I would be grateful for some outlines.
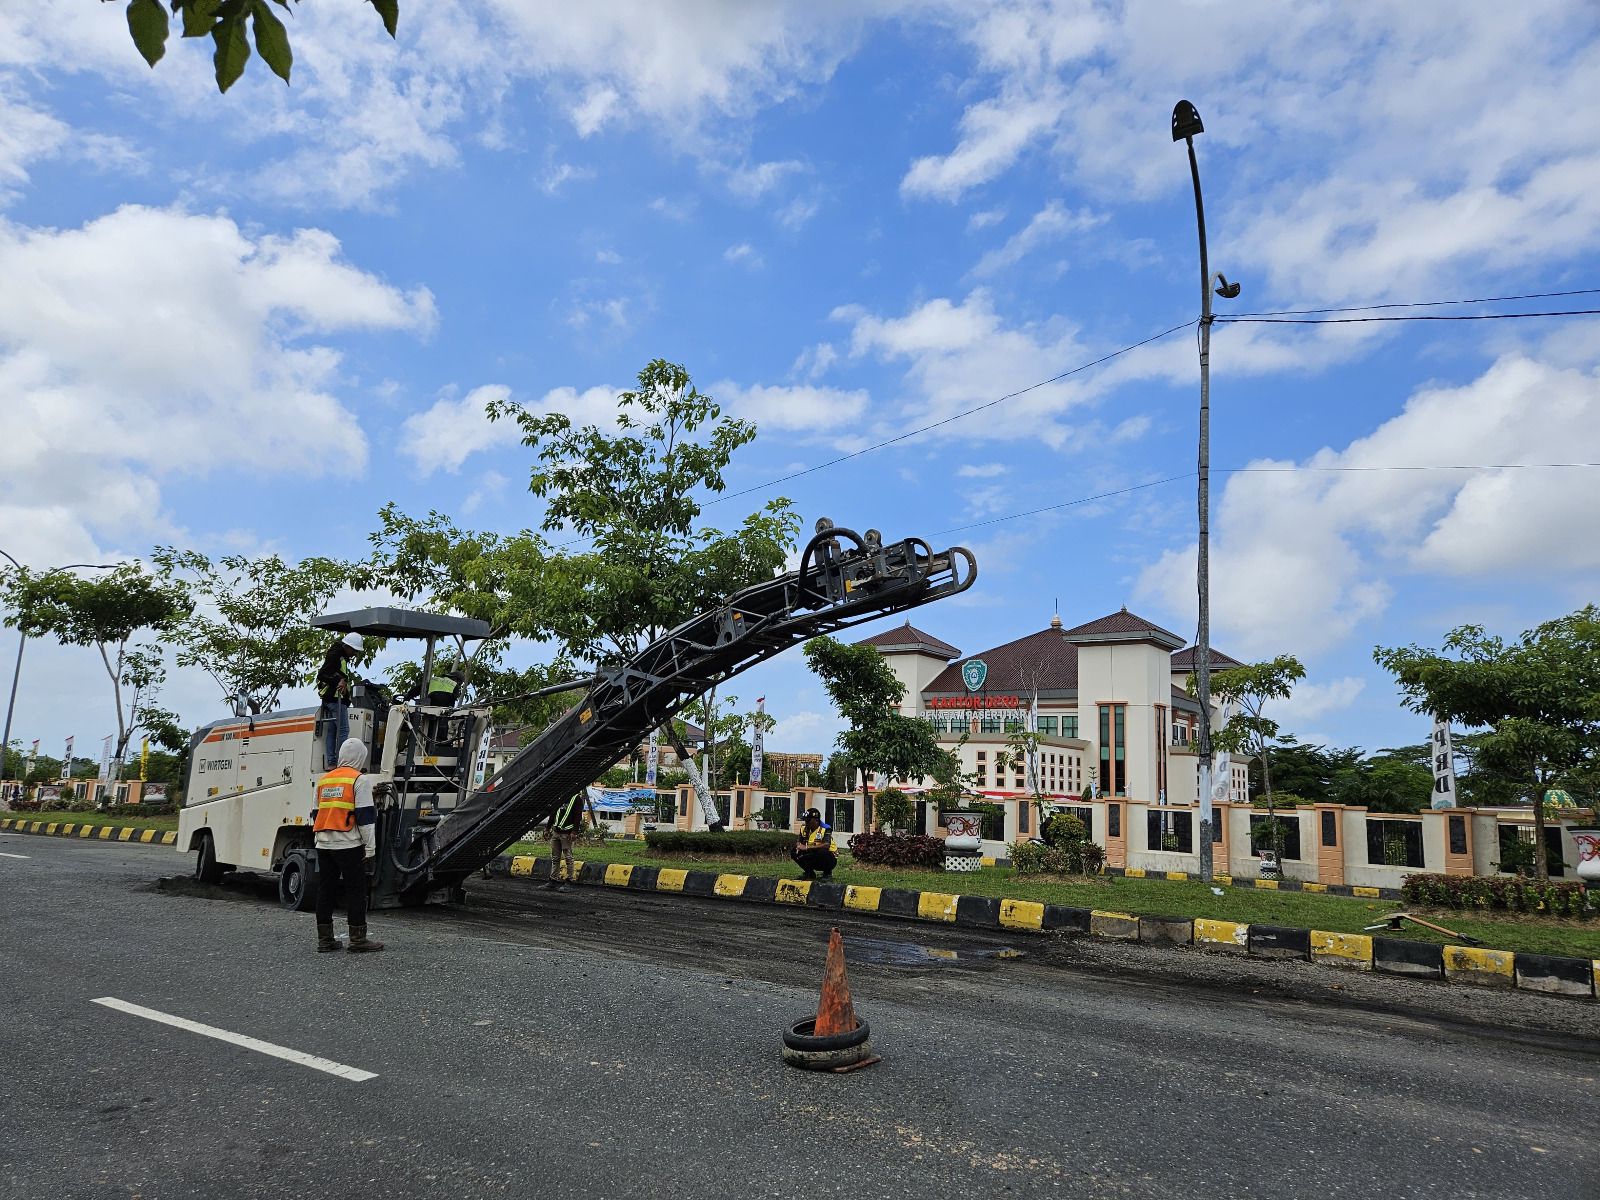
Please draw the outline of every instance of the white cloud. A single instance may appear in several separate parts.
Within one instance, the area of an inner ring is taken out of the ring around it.
[[[1296,684],[1288,699],[1272,703],[1269,715],[1287,731],[1305,727],[1305,723],[1318,720],[1330,714],[1349,708],[1365,689],[1365,680],[1351,675],[1320,682],[1301,682]]]
[[[617,113],[621,100],[619,93],[612,87],[592,84],[587,90],[582,100],[570,110],[571,119],[579,135],[586,138],[599,131],[604,124]]]
[[[549,195],[554,195],[566,184],[572,182],[582,182],[594,178],[595,173],[592,168],[575,166],[564,162],[557,165],[547,172],[540,185],[542,191]]]
[[[805,171],[805,164],[797,160],[784,160],[747,164],[728,169],[728,186],[735,195],[748,200],[758,199],[777,187],[786,177]]]
[[[730,381],[715,384],[711,391],[731,412],[754,421],[759,427],[804,432],[820,432],[834,429],[856,422],[869,405],[868,393],[862,390],[849,391],[816,386],[772,386],[758,385],[743,387]]]
[[[765,264],[761,255],[747,242],[742,242],[735,245],[729,246],[724,252],[723,256],[726,261],[732,264],[742,264],[753,269],[759,268]]]
[[[967,227],[969,232],[976,232],[995,224],[1005,219],[1008,211],[1004,208],[994,208],[975,212],[969,217]]]
[[[623,261],[621,255],[610,249],[601,249],[596,251],[595,257],[595,261],[600,264],[607,265],[618,265]]]
[[[793,713],[778,720],[771,731],[765,735],[765,745],[776,752],[813,752],[822,739],[821,735],[830,731],[833,720],[832,715],[810,710]]]
[[[986,254],[973,269],[974,274],[980,276],[992,275],[1034,253],[1043,245],[1071,233],[1086,231],[1104,223],[1107,216],[1084,209],[1070,211],[1060,200],[1052,199],[1030,220],[1029,224],[1013,236],[1001,247]]]
[[[830,343],[820,343],[802,351],[791,368],[791,372],[813,379],[825,374],[838,358],[838,350]]]
[[[473,454],[520,444],[522,433],[515,420],[490,421],[485,408],[491,402],[502,403],[512,398],[511,390],[503,384],[482,385],[461,396],[443,395],[429,408],[408,417],[400,428],[398,450],[412,459],[425,475],[440,470],[455,473]],[[538,413],[560,412],[570,417],[576,425],[593,424],[608,428],[614,424],[617,390],[605,385],[582,390],[564,386],[547,391],[539,401],[526,407]]]
[[[0,393],[7,397],[7,438],[0,445],[0,500],[48,559],[51,545],[77,557],[102,540],[171,530],[161,507],[160,482],[163,477],[279,473],[314,476],[333,469],[360,472],[368,448],[358,421],[336,396],[341,354],[317,338],[348,331],[429,331],[435,318],[432,296],[423,288],[405,292],[341,259],[338,241],[318,229],[253,239],[227,218],[130,206],[75,229],[34,229],[0,222]]]
[[[461,510],[464,516],[470,516],[476,512],[487,502],[498,500],[503,495],[509,481],[507,477],[494,470],[486,470],[479,475],[476,484],[462,501]]]
[[[798,230],[810,221],[821,208],[816,200],[806,197],[796,197],[776,211],[774,217],[778,224],[791,231]]]
[[[1582,533],[1600,526],[1600,493],[1586,471],[1533,468],[1484,470],[1375,470],[1371,468],[1600,461],[1600,377],[1592,371],[1555,367],[1511,354],[1466,385],[1419,390],[1399,414],[1338,452],[1327,448],[1299,464],[1262,461],[1230,479],[1221,495],[1213,551],[1212,595],[1217,635],[1252,656],[1277,652],[1313,653],[1334,645],[1387,609],[1398,575],[1493,578],[1535,569],[1548,581],[1600,569],[1600,542]],[[1192,547],[1167,552],[1140,576],[1138,593],[1180,614],[1193,612],[1194,551]]]
[[[988,463],[984,464],[964,464],[957,471],[958,476],[966,478],[994,478],[1008,473],[1009,468],[1006,464],[998,463]]]

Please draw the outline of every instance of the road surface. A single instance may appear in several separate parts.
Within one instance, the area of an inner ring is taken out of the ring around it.
[[[584,889],[555,894],[512,883],[479,883],[466,910],[374,914],[383,955],[315,955],[312,918],[281,912],[252,876],[212,889],[161,878],[184,873],[190,860],[169,849],[0,834],[0,1007],[9,1039],[0,1063],[0,1194],[7,1197],[430,1196],[1048,1196],[1497,1197],[1594,1200],[1600,1191],[1600,1004],[1351,977],[1302,963],[1236,964],[1189,952],[963,931],[864,918]],[[851,949],[851,988],[885,1062],[849,1076],[810,1075],[779,1061],[780,1028],[815,1005],[827,929],[838,922]],[[200,1023],[210,1034],[160,1023],[155,1016]],[[1512,1029],[1473,1024],[1482,1015],[1515,1022]]]

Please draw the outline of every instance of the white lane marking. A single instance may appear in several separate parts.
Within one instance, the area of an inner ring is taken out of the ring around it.
[[[0,852],[0,857],[15,859],[28,859],[30,856],[12,853]]]
[[[376,1077],[374,1073],[251,1037],[172,1015],[112,997],[102,997],[91,1000],[96,1004],[226,1042],[356,1082],[366,1081]]]

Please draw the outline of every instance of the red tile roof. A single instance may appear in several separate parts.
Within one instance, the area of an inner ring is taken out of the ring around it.
[[[1059,630],[1049,628],[969,657],[981,658],[988,667],[985,690],[991,693],[1031,693],[1035,687],[1041,692],[1072,691],[1077,688],[1077,648],[1063,639]],[[961,676],[961,663],[954,663],[939,674],[924,691],[934,693],[963,693],[967,690]]]
[[[1172,656],[1172,669],[1188,671],[1193,669],[1196,647],[1190,646],[1176,652]],[[1223,669],[1245,665],[1213,646],[1210,652],[1210,662],[1213,669]]]
[[[879,632],[861,640],[855,644],[876,646],[880,651],[922,651],[948,660],[960,656],[960,650],[946,642],[913,626],[907,620],[902,626]]]
[[[1148,641],[1166,645],[1169,649],[1176,650],[1184,645],[1185,639],[1123,608],[1119,611],[1064,631],[1063,637],[1075,641],[1091,642],[1112,641]]]

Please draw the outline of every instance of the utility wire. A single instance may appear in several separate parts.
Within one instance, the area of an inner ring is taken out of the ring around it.
[[[1497,313],[1424,314],[1351,317],[1259,317],[1235,316],[1215,317],[1215,324],[1261,323],[1320,324],[1430,321],[1440,322],[1455,321],[1471,321],[1600,315],[1600,309]]]
[[[1198,320],[1190,320],[1157,333],[1137,342],[1013,392],[857,450],[750,487],[707,500],[702,507],[709,507],[784,483],[851,460],[997,406],[1005,402],[1087,370],[1198,324]]]
[[[1600,287],[1576,290],[1456,299],[1380,303],[1309,309],[1230,313],[1229,319],[1252,317],[1299,316],[1338,313],[1374,311],[1393,309],[1449,306],[1569,297],[1583,295],[1600,294]]]
[[[1600,462],[1543,462],[1533,463],[1449,464],[1423,464],[1352,466],[1224,467],[1211,468],[1214,474],[1225,475],[1251,473],[1353,473],[1407,471],[1469,471],[1511,469],[1563,469],[1600,468]],[[1112,498],[1196,477],[1196,470],[1122,488],[1073,499],[1055,504],[986,519],[937,531],[929,536],[937,537]]]

